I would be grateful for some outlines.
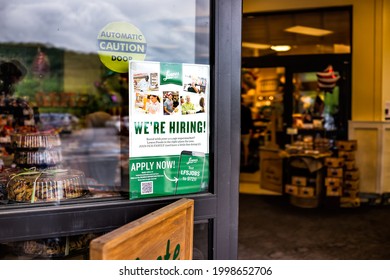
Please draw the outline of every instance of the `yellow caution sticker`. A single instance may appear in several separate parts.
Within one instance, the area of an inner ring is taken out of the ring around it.
[[[128,72],[129,61],[136,60],[141,61],[145,59],[147,47],[146,39],[140,30],[132,24],[125,22],[111,22],[102,29],[100,31],[97,38],[98,54],[102,63],[111,70],[120,73],[124,73]]]

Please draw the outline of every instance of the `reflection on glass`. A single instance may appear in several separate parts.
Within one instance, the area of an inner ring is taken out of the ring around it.
[[[0,13],[0,24],[3,28],[0,43],[0,159],[2,172],[0,176],[0,200],[6,204],[12,202],[7,200],[7,179],[14,176],[26,186],[24,196],[15,192],[15,201],[37,202],[38,195],[48,198],[49,194],[43,190],[50,190],[51,200],[58,203],[71,194],[70,189],[63,186],[64,170],[76,170],[85,176],[85,183],[77,183],[76,189],[80,189],[81,198],[89,197],[116,196],[128,191],[128,101],[128,73],[116,73],[108,68],[100,61],[97,51],[97,39],[103,27],[112,22],[127,22],[137,27],[145,37],[147,47],[145,60],[184,63],[209,63],[210,12],[209,1],[200,0],[186,1],[140,1],[135,6],[124,0],[104,1],[74,1],[42,0],[30,2],[16,0],[2,5]],[[55,145],[48,139],[58,139],[60,145]],[[12,139],[16,135],[25,135],[17,141]],[[51,169],[45,174],[41,173],[41,168]],[[39,189],[36,183],[49,185]],[[51,180],[43,180],[51,175]]]
[[[211,259],[211,256],[209,256],[209,243],[210,245],[209,238],[209,233],[211,225],[210,223],[206,222],[200,222],[202,223],[198,223],[194,224],[194,230],[193,251],[193,260],[206,260]]]

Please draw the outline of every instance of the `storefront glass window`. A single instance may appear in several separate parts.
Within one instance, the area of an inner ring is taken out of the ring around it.
[[[15,202],[29,204],[33,203],[69,201],[80,202],[88,198],[112,197],[129,198],[129,183],[133,182],[128,168],[132,145],[148,145],[137,142],[145,138],[128,138],[136,124],[131,120],[137,101],[145,102],[157,95],[161,104],[161,116],[153,119],[146,115],[144,119],[154,123],[164,118],[162,103],[172,96],[181,112],[185,112],[179,100],[190,96],[195,104],[191,112],[203,111],[205,117],[177,116],[172,128],[186,133],[186,137],[179,135],[180,140],[189,142],[178,149],[177,157],[166,159],[158,153],[159,160],[143,162],[140,155],[134,163],[146,172],[138,174],[137,180],[142,181],[145,191],[151,187],[149,183],[154,177],[170,181],[175,187],[186,180],[199,182],[199,191],[207,191],[208,181],[208,109],[210,80],[207,67],[210,63],[210,2],[203,0],[178,1],[174,0],[163,1],[147,0],[134,3],[125,0],[103,1],[72,1],[44,0],[34,1],[16,0],[2,5],[0,12],[0,23],[2,30],[0,41],[0,201],[5,206],[15,205]],[[161,85],[162,64],[181,66],[183,70],[180,88],[172,92]],[[183,160],[195,160],[202,162],[192,171],[189,167],[183,171],[169,174],[163,170],[179,168],[179,158]],[[159,62],[157,70],[145,71],[149,64],[137,64],[129,80],[128,61]],[[144,73],[150,79],[148,93],[141,96],[140,83]],[[205,134],[206,143],[191,142],[194,135],[201,132]],[[160,136],[158,140],[162,149],[168,145],[166,137]],[[205,145],[206,150],[188,149],[192,145]],[[195,92],[190,91],[191,84],[184,84],[193,78]],[[160,195],[180,194],[176,192],[165,192]],[[149,180],[141,180],[141,176],[149,176]],[[166,124],[160,122],[159,129]],[[157,171],[157,165],[164,171]],[[202,71],[202,75],[194,75]],[[151,137],[146,140],[152,142]]]

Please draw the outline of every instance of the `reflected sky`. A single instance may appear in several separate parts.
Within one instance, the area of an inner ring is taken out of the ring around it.
[[[197,39],[198,49],[205,49],[203,45],[208,44],[209,16],[208,5],[198,5],[198,11],[196,8],[196,2],[203,2],[198,0],[167,0],[163,1],[157,0],[144,0],[140,1],[130,0],[48,0],[15,0],[11,1],[1,0],[0,17],[0,26],[1,30],[0,43],[38,43],[63,49],[85,53],[97,53],[96,41],[99,31],[110,22],[121,21],[129,22],[139,28],[146,38],[148,46],[146,60],[189,62],[194,59],[196,50],[195,43],[195,33],[206,33],[204,41]],[[207,6],[204,11],[199,10],[201,6]],[[196,12],[198,12],[198,18],[196,18]]]

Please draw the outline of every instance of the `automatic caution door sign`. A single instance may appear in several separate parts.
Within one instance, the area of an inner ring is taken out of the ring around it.
[[[98,54],[102,63],[109,69],[119,73],[124,73],[128,72],[128,65],[129,61],[137,60],[141,61],[145,59],[147,46],[145,37],[139,29],[130,23],[124,22],[114,22],[107,25],[99,32],[97,40]]]

